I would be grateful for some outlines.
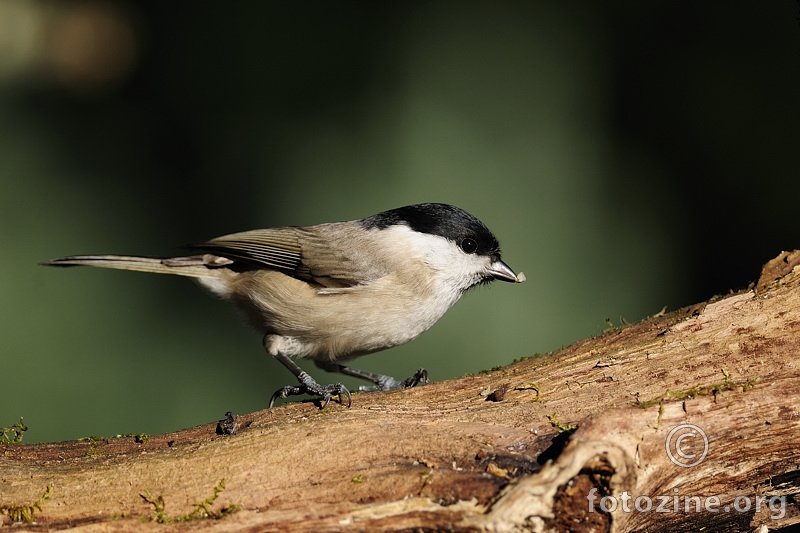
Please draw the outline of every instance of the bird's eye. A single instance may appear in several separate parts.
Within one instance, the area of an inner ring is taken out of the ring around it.
[[[460,246],[463,251],[468,254],[472,254],[477,250],[478,246],[477,242],[473,239],[469,238],[466,238],[461,241]]]

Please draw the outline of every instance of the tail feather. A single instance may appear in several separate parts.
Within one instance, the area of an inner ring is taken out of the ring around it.
[[[82,255],[54,259],[41,264],[43,265],[64,267],[75,266],[89,266],[154,273],[178,275],[187,277],[202,278],[215,277],[215,269],[209,267],[203,256],[185,257],[169,259],[129,256],[105,255]]]

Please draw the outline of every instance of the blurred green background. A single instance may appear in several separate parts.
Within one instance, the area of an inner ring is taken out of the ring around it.
[[[0,4],[0,329],[0,427],[25,417],[27,443],[137,432],[160,433],[265,408],[273,390],[292,381],[290,374],[264,354],[259,338],[229,305],[214,300],[185,279],[97,269],[52,270],[36,264],[58,256],[88,253],[180,255],[179,245],[245,229],[354,219],[410,203],[434,201],[457,204],[483,220],[500,239],[506,262],[529,279],[524,285],[498,284],[472,291],[433,328],[408,345],[359,359],[356,366],[404,378],[423,365],[434,380],[443,380],[555,349],[606,329],[605,319],[631,321],[741,288],[757,278],[761,263],[797,245],[800,32],[797,2],[302,2],[53,2],[5,0]],[[307,364],[306,368],[326,382],[324,373]]]

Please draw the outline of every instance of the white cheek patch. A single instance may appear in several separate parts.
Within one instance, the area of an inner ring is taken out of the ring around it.
[[[475,254],[467,254],[460,249],[457,244],[441,236],[416,232],[406,226],[395,226],[381,231],[383,236],[389,237],[383,242],[390,243],[391,253],[404,257],[415,257],[423,261],[433,272],[436,282],[460,293],[484,279],[484,273],[491,263],[488,257]]]

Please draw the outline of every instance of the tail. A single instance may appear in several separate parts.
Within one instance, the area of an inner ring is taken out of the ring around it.
[[[66,267],[71,266],[91,266],[153,273],[177,275],[195,278],[213,278],[218,277],[219,267],[225,265],[214,261],[205,256],[180,257],[167,259],[129,256],[103,255],[87,255],[85,256],[73,256],[55,259],[41,264],[48,266]]]

